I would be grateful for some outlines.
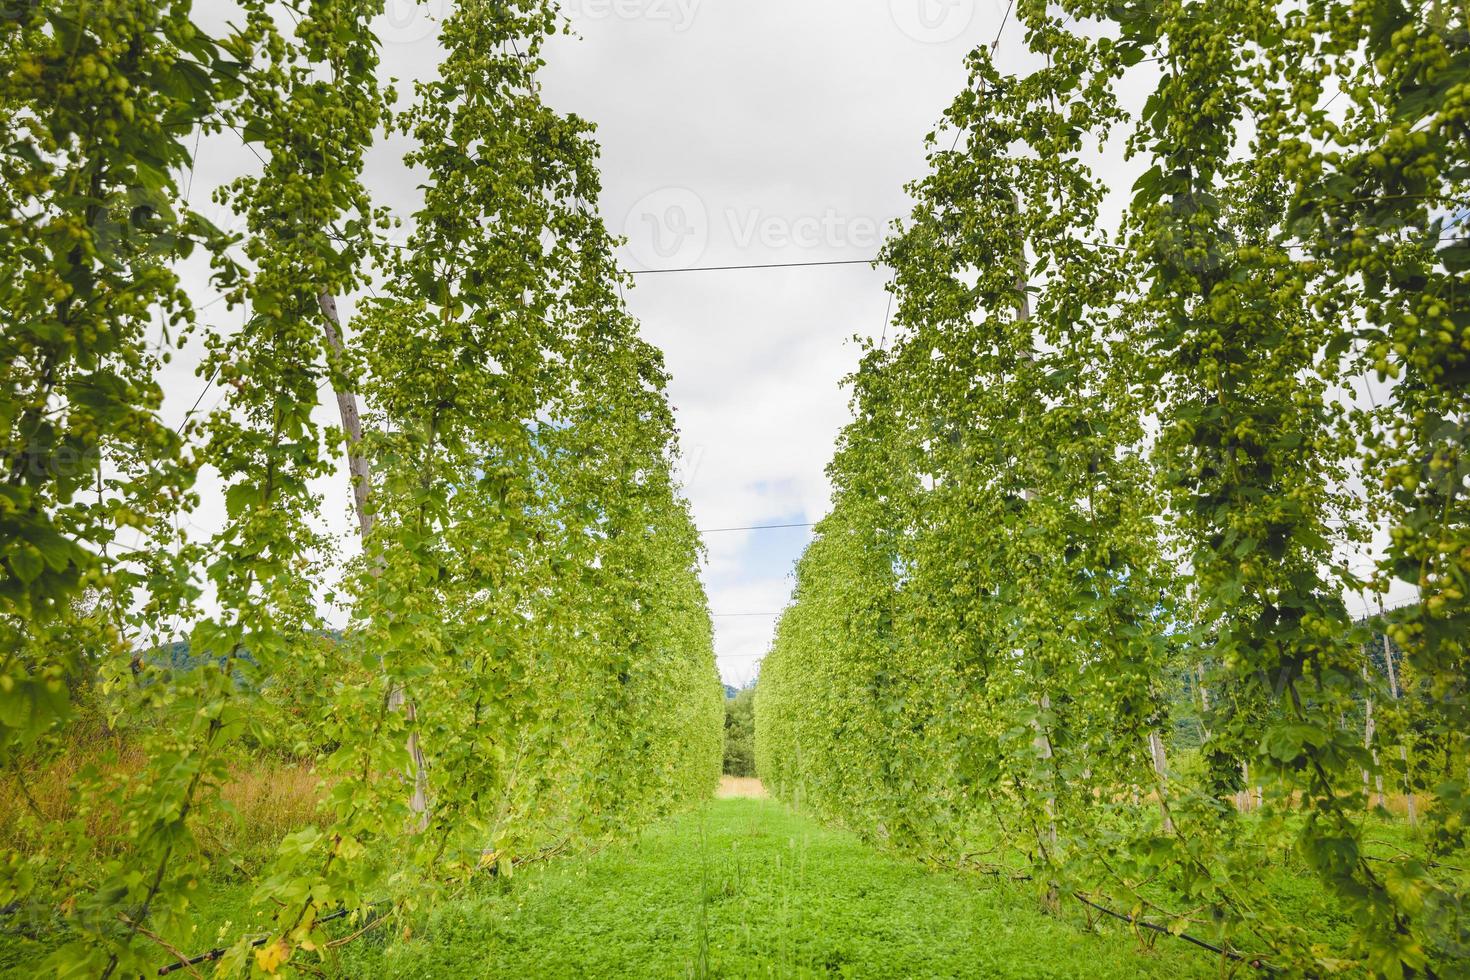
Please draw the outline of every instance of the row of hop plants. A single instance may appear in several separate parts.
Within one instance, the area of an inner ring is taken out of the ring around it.
[[[200,27],[187,0],[10,3],[0,18],[0,398],[0,751],[15,816],[0,854],[0,901],[36,974],[133,977],[174,960],[201,916],[200,884],[242,867],[210,842],[234,811],[227,791],[254,752],[303,757],[316,781],[309,816],[246,874],[262,934],[229,937],[219,966],[228,974],[310,971],[333,948],[328,916],[402,916],[405,932],[445,890],[573,842],[617,836],[711,793],[720,771],[722,706],[695,529],[671,474],[677,447],[661,355],[642,340],[620,297],[625,282],[598,214],[597,148],[587,122],[549,109],[538,88],[544,42],[565,26],[547,0],[460,0],[440,21],[441,66],[402,100],[382,76],[373,24],[383,0],[233,0],[219,37]],[[188,198],[201,136],[245,142],[261,163],[214,194],[243,231],[221,232]],[[362,178],[367,150],[391,136],[405,142],[424,200],[411,216],[377,206]],[[165,424],[160,373],[185,344],[206,350],[199,377],[226,393],[218,409]],[[183,533],[206,485],[223,487],[224,525],[205,539]],[[181,286],[183,264],[207,265],[220,300],[204,303]],[[64,799],[42,807],[28,787],[65,761]],[[355,514],[357,545],[325,534],[326,517]],[[151,652],[182,634],[192,670]],[[122,846],[99,848],[92,838],[100,814]],[[77,760],[77,731],[108,733]],[[229,309],[245,311],[239,330],[219,323]],[[406,244],[383,242],[403,222]]]
[[[892,343],[868,348],[852,379],[854,415],[831,462],[834,505],[804,557],[756,694],[757,770],[776,794],[896,847],[1032,882],[1050,907],[1075,899],[1217,947],[1225,967],[1244,963],[1289,975],[1462,976],[1470,966],[1463,855],[1470,806],[1470,673],[1470,244],[1460,224],[1470,203],[1470,45],[1464,5],[1345,0],[1017,0],[1029,72],[1002,74],[985,46],[968,56],[969,80],[931,139],[927,173],[908,188],[917,204],[883,249],[897,303]],[[1329,912],[1303,917],[1279,890],[1283,874],[1317,882]],[[1136,181],[1120,202],[1096,162],[1121,150]],[[1175,716],[1188,711],[1199,725],[1187,765],[1173,759]],[[1364,623],[1363,595],[1411,596],[1408,603]],[[1387,797],[1415,807],[1412,833],[1392,832]]]

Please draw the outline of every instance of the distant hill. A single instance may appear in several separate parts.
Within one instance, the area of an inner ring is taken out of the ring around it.
[[[724,687],[725,695],[727,699],[733,699],[739,692],[739,690],[731,685],[725,684]]]
[[[209,661],[223,666],[226,658],[222,656],[210,658],[198,657],[192,654],[190,642],[186,640],[180,640],[150,650],[142,654],[142,659],[149,664],[179,672],[193,671]],[[248,649],[240,649],[236,659],[252,666],[256,665],[255,660]],[[341,641],[343,635],[340,630],[332,629],[314,634],[335,641]]]

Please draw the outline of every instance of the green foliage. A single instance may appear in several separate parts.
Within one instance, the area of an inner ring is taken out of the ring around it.
[[[149,341],[155,312],[169,330],[189,330],[194,315],[170,265],[218,233],[177,201],[175,176],[189,159],[181,138],[194,125],[207,126],[215,104],[235,90],[231,67],[187,19],[188,3],[116,2],[96,5],[23,4],[0,22],[0,112],[7,133],[0,160],[0,306],[7,316],[0,342],[0,416],[4,421],[0,524],[7,546],[0,578],[0,638],[4,651],[0,745],[8,752],[31,742],[68,713],[65,678],[78,669],[79,647],[52,642],[64,621],[85,619],[89,645],[126,658],[116,594],[130,587],[106,561],[125,528],[151,530],[185,500],[191,476],[178,439],[156,417],[162,395],[153,377],[161,358]],[[86,617],[73,617],[72,600],[88,587],[105,597]],[[178,596],[159,589],[165,612]]]
[[[956,138],[933,137],[929,174],[910,188],[918,206],[885,248],[898,308],[893,348],[868,351],[853,381],[855,414],[833,461],[834,509],[798,567],[796,601],[784,617],[757,696],[757,769],[775,792],[875,837],[931,854],[967,853],[996,829],[1007,844],[991,862],[1024,861],[1048,904],[1076,891],[1222,943],[1293,974],[1453,975],[1466,967],[1464,886],[1434,860],[1463,846],[1466,800],[1465,619],[1469,314],[1460,315],[1466,270],[1449,231],[1466,193],[1461,64],[1470,54],[1463,9],[1412,12],[1394,2],[1279,4],[1268,2],[1101,4],[1019,2],[1028,47],[1045,65],[1020,78],[997,73],[983,47],[970,56],[971,81],[945,117]],[[1366,584],[1336,556],[1381,528],[1393,543],[1370,585],[1411,584],[1424,599],[1390,617],[1408,696],[1390,690],[1341,596]],[[1369,856],[1367,790],[1376,771],[1431,799],[1427,837],[1391,857]],[[1299,857],[1354,923],[1346,943],[1328,944],[1285,913],[1261,870]],[[1115,237],[1103,230],[1103,187],[1088,163],[1118,128],[1142,171]],[[1180,683],[1195,693],[1198,756],[1185,772],[1167,766]],[[1339,394],[1369,370],[1397,379],[1388,404],[1355,413]],[[1114,95],[1139,76],[1154,84],[1141,112],[1126,112]],[[1260,812],[1242,815],[1234,794],[1261,786]],[[1382,724],[1366,744],[1362,722],[1370,698]],[[1069,28],[1087,18],[1104,21],[1101,33]],[[1350,105],[1333,114],[1334,85]]]
[[[740,777],[751,777],[755,776],[754,737],[754,701],[755,689],[751,687],[740,691],[732,697],[726,697],[724,712],[724,774]]]
[[[378,81],[377,0],[304,0],[285,11],[262,0],[239,0],[228,36],[208,39],[190,19],[189,3],[108,2],[24,5],[0,23],[0,111],[6,118],[0,259],[6,470],[0,519],[9,546],[0,573],[0,752],[19,779],[24,759],[61,750],[67,718],[91,698],[139,751],[141,771],[83,766],[69,792],[75,813],[114,813],[132,846],[96,860],[82,819],[56,823],[26,812],[0,869],[0,903],[48,910],[47,969],[78,975],[136,975],[154,960],[159,935],[192,935],[200,883],[235,869],[200,839],[230,813],[221,789],[244,751],[315,755],[326,794],[319,820],[288,836],[252,882],[251,902],[270,937],[257,949],[240,937],[221,963],[226,974],[294,970],[324,957],[323,914],[384,901],[413,918],[452,883],[499,870],[555,841],[616,836],[710,793],[719,775],[721,705],[695,530],[671,476],[677,446],[660,355],[638,338],[597,210],[596,148],[586,124],[546,108],[537,87],[541,44],[561,23],[545,0],[459,3],[441,25],[446,61],[401,119]],[[223,410],[170,431],[159,423],[158,369],[197,326],[174,269],[202,244],[226,300],[249,311],[242,330],[204,329],[205,375],[227,389]],[[183,198],[191,137],[227,128],[259,151],[263,167],[218,191],[246,230],[231,240],[192,214]],[[406,161],[424,174],[425,196],[406,249],[388,251],[378,237],[396,220],[373,205],[360,179],[365,151],[393,125],[413,138]],[[361,557],[343,561],[320,530],[321,489],[346,455],[363,535]],[[193,479],[206,466],[221,478],[227,522],[210,541],[185,540],[178,521],[197,505]],[[174,624],[183,624],[194,670],[144,656]],[[350,629],[324,642],[324,595],[350,603]],[[354,324],[338,324],[334,298],[377,283]],[[334,390],[344,429],[324,426],[319,391]],[[365,399],[367,432],[356,427],[358,393]]]

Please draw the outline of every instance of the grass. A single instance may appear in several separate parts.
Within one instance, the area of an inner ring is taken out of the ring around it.
[[[403,978],[484,977],[870,977],[1139,978],[1219,975],[1212,956],[1166,940],[1147,950],[1124,927],[1100,926],[1090,932],[1080,916],[1046,917],[1029,887],[928,870],[916,863],[875,851],[845,832],[824,828],[772,801],[738,798],[717,800],[699,811],[662,822],[630,845],[529,870],[509,883],[445,906],[413,940],[385,947],[367,943],[347,948],[343,968],[348,976]]]
[[[324,782],[308,763],[243,755],[229,765],[227,778],[218,789],[221,804],[196,817],[194,827],[198,849],[212,860],[217,878],[202,881],[191,901],[197,911],[193,929],[183,935],[161,926],[171,942],[195,952],[232,942],[239,934],[259,932],[268,926],[268,915],[249,904],[250,880],[266,865],[285,836],[317,820]],[[120,819],[117,809],[107,803],[79,812],[74,787],[85,766],[93,766],[124,782],[145,778],[146,760],[140,747],[124,737],[80,729],[59,751],[40,761],[23,761],[10,771],[0,772],[0,848],[24,854],[34,848],[36,827],[53,828],[81,817],[84,823],[86,848],[80,859],[96,861],[129,853],[133,848],[131,827]],[[50,910],[0,916],[0,977],[37,977],[37,964],[59,944],[48,920],[56,913]],[[160,965],[172,959],[159,950]]]
[[[242,882],[204,881],[190,897],[195,910],[194,922],[188,929],[159,927],[168,942],[187,954],[200,953],[217,946],[229,946],[242,934],[259,934],[269,929],[269,914],[250,904],[251,886]],[[0,920],[0,977],[4,980],[24,980],[47,975],[39,966],[55,949],[57,944],[52,936],[31,937],[15,927],[28,927],[29,921]],[[153,960],[160,966],[174,962],[174,957],[157,947]],[[189,973],[175,973],[179,977],[188,980]]]
[[[314,822],[324,793],[321,778],[310,764],[267,757],[243,757],[230,765],[228,779],[218,788],[222,808],[194,825],[200,850],[214,858],[254,871],[272,855],[283,837]],[[31,845],[29,816],[53,826],[79,816],[73,789],[80,773],[88,764],[126,780],[143,777],[147,762],[140,748],[122,737],[88,733],[67,743],[62,751],[40,764],[22,764],[12,771],[0,773],[0,847],[25,852]],[[130,828],[121,822],[115,809],[104,805],[85,813],[86,836],[99,856],[127,853],[131,848]]]
[[[716,794],[720,798],[731,798],[742,797],[763,799],[769,796],[760,780],[753,777],[740,777],[724,775]]]
[[[313,974],[340,978],[567,977],[770,977],[1163,978],[1222,975],[1215,957],[1177,941],[1147,933],[1141,939],[1112,919],[1089,923],[1080,905],[1064,901],[1060,916],[1044,915],[1032,884],[940,870],[870,847],[848,832],[827,828],[766,797],[757,780],[725,779],[720,797],[699,810],[662,821],[631,843],[522,869],[511,880],[485,878],[422,919],[394,918],[340,949]],[[260,848],[292,824],[309,820],[318,783],[308,771],[274,771],[234,774],[224,793],[241,809],[238,818],[212,830],[215,847],[247,842]],[[197,952],[269,929],[269,911],[251,905],[248,874],[202,882],[194,900],[198,916],[185,934],[164,928],[165,939],[186,952]],[[1270,877],[1281,913],[1312,927],[1334,948],[1346,945],[1353,926],[1304,869],[1283,867]],[[0,977],[30,977],[51,944],[0,930]],[[1409,842],[1406,829],[1386,822],[1371,833],[1384,855]],[[67,771],[62,767],[31,783],[47,806],[63,807],[64,796],[47,785]],[[357,927],[343,923],[330,934],[344,937]],[[159,965],[172,959],[159,948]]]

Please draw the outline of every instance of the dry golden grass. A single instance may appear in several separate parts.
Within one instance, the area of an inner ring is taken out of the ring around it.
[[[32,829],[25,818],[32,815],[45,824],[55,824],[78,817],[73,789],[83,768],[90,763],[97,765],[103,776],[109,779],[124,777],[142,770],[142,756],[119,737],[87,732],[68,744],[61,754],[42,764],[24,763],[0,777],[0,843],[9,848],[25,850]],[[113,853],[120,849],[117,814],[106,807],[93,810],[85,815],[86,832],[101,853]]]
[[[206,853],[222,855],[239,853],[249,855],[272,851],[285,836],[312,824],[317,819],[318,809],[325,792],[320,775],[312,768],[304,764],[263,762],[251,767],[231,767],[229,779],[220,789],[221,799],[234,810],[232,820],[196,829]]]
[[[0,775],[0,848],[26,850],[37,825],[52,826],[82,816],[94,851],[99,854],[123,854],[131,847],[127,829],[112,805],[95,806],[82,814],[75,791],[80,773],[89,764],[96,766],[106,781],[117,785],[145,772],[145,760],[141,751],[121,737],[93,732],[78,736],[59,754],[42,765],[33,764]],[[221,805],[201,810],[192,825],[201,851],[212,858],[229,859],[236,863],[253,863],[269,855],[284,836],[313,823],[324,792],[320,776],[307,764],[258,757],[229,767],[229,773],[218,794]]]
[[[769,795],[760,780],[756,778],[740,777],[726,775],[721,777],[721,781],[716,796],[721,799],[736,798],[743,798],[764,799]]]

